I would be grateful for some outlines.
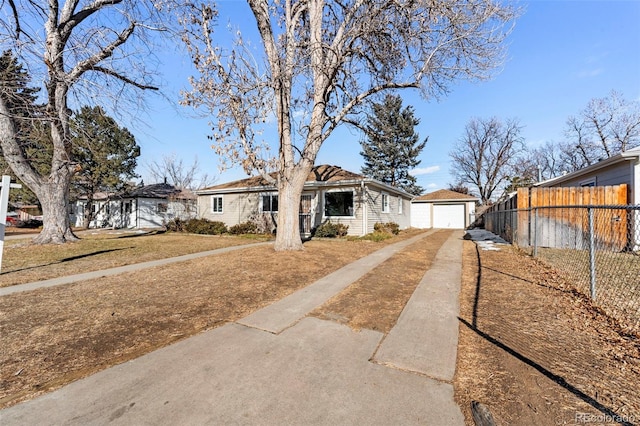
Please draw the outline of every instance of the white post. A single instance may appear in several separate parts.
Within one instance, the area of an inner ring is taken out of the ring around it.
[[[10,188],[21,188],[21,185],[17,184],[11,184],[11,178],[7,175],[3,175],[0,187],[0,273],[2,269],[2,260],[3,254],[5,233],[6,221],[8,206],[9,194]]]

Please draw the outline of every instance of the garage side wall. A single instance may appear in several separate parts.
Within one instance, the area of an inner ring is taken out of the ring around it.
[[[431,212],[432,208],[432,204],[427,202],[411,202],[411,227],[421,229],[427,229],[432,228]]]

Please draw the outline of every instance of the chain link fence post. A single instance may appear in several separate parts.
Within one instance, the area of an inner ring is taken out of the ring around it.
[[[538,208],[533,207],[534,214],[533,219],[533,257],[537,257],[538,251],[538,234],[537,230],[538,214]]]
[[[588,216],[588,222],[589,244],[589,258],[590,280],[590,289],[591,299],[594,300],[596,299],[596,278],[595,247],[594,217],[594,210],[591,206],[587,208]]]

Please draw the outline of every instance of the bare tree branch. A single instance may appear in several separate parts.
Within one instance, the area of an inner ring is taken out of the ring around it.
[[[94,71],[103,73],[109,75],[130,85],[138,88],[144,90],[159,90],[159,87],[155,86],[147,85],[136,82],[134,80],[130,79],[125,76],[118,73],[113,70],[98,66],[94,66],[87,71]]]

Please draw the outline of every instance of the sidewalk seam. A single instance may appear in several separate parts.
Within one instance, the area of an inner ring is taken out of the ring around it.
[[[368,361],[373,364],[388,368],[407,373],[414,374],[421,377],[427,378],[434,381],[445,384],[452,385],[454,384],[454,380],[449,380],[433,376],[423,372],[406,368],[401,367],[389,362],[377,361],[373,357]],[[385,339],[383,338],[381,342]]]

